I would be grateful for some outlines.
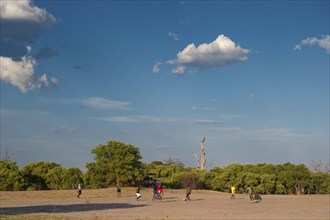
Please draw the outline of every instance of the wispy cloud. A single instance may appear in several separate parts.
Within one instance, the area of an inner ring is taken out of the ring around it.
[[[221,125],[225,123],[223,121],[213,120],[195,120],[194,123],[204,125]]]
[[[216,108],[210,107],[204,107],[200,109],[198,107],[194,106],[192,107],[192,111],[196,111],[200,110],[207,111],[216,111]]]
[[[131,102],[123,101],[109,100],[104,98],[98,97],[92,97],[88,98],[84,98],[80,100],[82,104],[83,104],[92,108],[97,109],[101,109],[99,110],[106,109],[128,109],[128,108],[131,104]]]
[[[152,70],[153,73],[159,73],[160,71],[160,66],[164,63],[160,62],[158,62],[154,64]]]
[[[327,54],[330,54],[330,35],[325,35],[327,36],[323,36],[323,38],[319,39],[315,37],[310,37],[303,40],[298,44],[294,47],[294,50],[301,50],[302,48],[302,46],[314,46],[316,45],[322,48],[326,51]]]
[[[77,131],[77,128],[75,127],[69,126],[63,125],[65,126],[49,127],[48,129],[50,132],[59,134],[64,133],[71,133]]]
[[[95,119],[109,122],[120,123],[174,123],[193,124],[214,125],[219,125],[225,123],[222,121],[217,120],[201,119],[199,120],[187,118],[175,118],[171,117],[151,116],[147,116],[131,115],[129,116],[118,116],[100,117],[96,117]]]
[[[99,97],[85,97],[87,98],[83,98],[63,99],[54,100],[44,99],[40,99],[44,102],[54,104],[75,105],[82,107],[86,107],[98,110],[113,109],[118,109],[127,110],[131,104],[131,102],[126,101],[110,100],[105,98]]]
[[[177,122],[183,119],[172,118],[168,117],[152,116],[135,116],[131,115],[133,116],[119,116],[101,117],[97,117],[96,119],[104,121],[112,122],[125,123],[160,123]]]
[[[313,138],[317,138],[320,134],[315,134],[305,133],[300,131],[296,131],[288,128],[271,128],[273,127],[259,129],[253,128],[248,128],[250,129],[245,128],[235,127],[218,127],[216,131],[222,133],[222,136],[214,136],[208,138],[223,140],[242,140],[257,141],[265,143],[266,142],[274,142],[291,143],[298,142],[309,139]]]
[[[173,38],[173,39],[177,41],[178,39],[179,41],[179,38],[177,34],[172,32],[169,32],[168,35]]]

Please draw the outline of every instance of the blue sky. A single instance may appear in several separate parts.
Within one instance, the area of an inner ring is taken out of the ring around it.
[[[329,21],[329,1],[103,1],[9,1],[3,0],[1,7],[1,157],[7,154],[21,166],[34,161],[58,162],[65,167],[77,167],[84,169],[87,162],[94,161],[91,149],[110,140],[117,140],[140,147],[144,162],[173,158],[181,160],[188,166],[197,165],[193,153],[199,153],[199,141],[205,136],[206,164],[208,168],[236,163],[246,164],[265,163],[308,163],[312,160],[320,160],[326,164],[329,159],[329,58],[330,50]]]

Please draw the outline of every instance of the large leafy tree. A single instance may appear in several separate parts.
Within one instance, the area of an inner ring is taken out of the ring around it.
[[[22,168],[22,171],[25,177],[29,184],[29,190],[40,190],[59,189],[61,185],[61,176],[62,168],[60,164],[47,162],[37,161],[39,162],[33,162],[26,165]]]
[[[87,164],[87,171],[85,179],[87,183],[90,187],[95,188],[107,187],[111,185],[117,184],[128,185],[133,185],[137,182],[143,180],[143,165],[141,161],[142,157],[138,147],[128,144],[123,143],[118,141],[109,141],[104,145],[99,145],[90,151],[95,155],[94,162]]]

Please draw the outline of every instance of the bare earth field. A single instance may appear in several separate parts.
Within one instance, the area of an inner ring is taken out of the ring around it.
[[[330,219],[330,195],[306,195],[302,196],[288,195],[263,195],[260,203],[251,203],[247,195],[243,194],[237,194],[235,200],[230,200],[230,193],[221,193],[210,191],[193,191],[191,197],[192,201],[183,201],[184,194],[184,190],[164,190],[165,196],[162,201],[151,201],[152,189],[143,189],[141,201],[136,201],[134,188],[124,188],[122,191],[122,197],[116,197],[116,193],[114,188],[94,190],[83,190],[80,200],[76,196],[76,191],[72,190],[46,191],[20,192],[0,192],[0,219],[79,219],[171,219],[262,219],[280,219],[297,220],[306,219],[311,220]]]

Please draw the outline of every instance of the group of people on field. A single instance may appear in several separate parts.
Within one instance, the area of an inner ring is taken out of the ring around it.
[[[154,182],[153,187],[153,193],[152,200],[157,200],[161,201],[164,195],[164,192],[162,187],[160,183],[158,182]],[[251,187],[248,187],[246,190],[246,194],[248,194],[251,202],[259,201],[261,200],[261,196],[258,194],[253,194]],[[192,191],[192,187],[190,186],[188,186],[186,191],[185,193],[185,197],[183,200],[185,201],[190,200],[190,196]],[[136,200],[138,201],[142,196],[140,187],[138,187],[136,191]],[[233,186],[230,188],[231,192],[231,199],[235,199],[236,190],[235,186]],[[82,187],[81,183],[79,183],[77,189],[77,197],[80,198],[80,196],[82,193]],[[121,192],[120,186],[119,188],[117,185],[117,194]]]

